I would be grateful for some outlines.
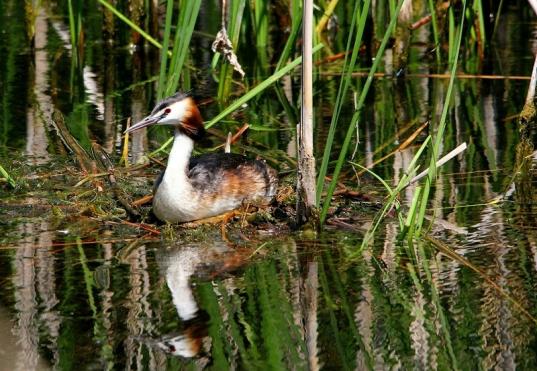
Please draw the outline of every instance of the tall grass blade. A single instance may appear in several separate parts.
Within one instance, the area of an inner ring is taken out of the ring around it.
[[[437,20],[436,13],[436,9],[435,5],[434,0],[428,0],[429,12],[430,10],[431,16],[431,20],[433,31],[433,35],[435,47],[435,53],[438,66],[441,62],[441,54],[440,39]]]
[[[102,5],[108,9],[121,20],[125,23],[132,28],[148,41],[159,49],[163,47],[158,41],[148,34],[134,23],[127,17],[120,12],[111,4],[105,0],[98,0]]]
[[[69,27],[71,43],[72,51],[72,55],[73,65],[75,66],[79,64],[78,52],[80,44],[79,39],[81,35],[82,25],[82,18],[81,9],[82,5],[80,0],[68,0]]]
[[[359,118],[368,92],[381,59],[388,42],[395,27],[396,21],[404,0],[399,0],[395,11],[392,15],[390,23],[379,48],[374,61],[367,78],[366,82],[360,95],[356,110],[348,127],[346,135],[336,165],[329,188],[320,213],[320,219],[321,225],[325,221],[331,199],[337,184],[339,176],[349,148],[349,145]]]
[[[182,69],[189,50],[190,41],[192,36],[201,4],[201,0],[182,1],[176,31],[172,56],[170,62],[170,67],[168,71],[167,83],[165,91],[165,95],[168,96],[174,94],[177,90]]]
[[[284,67],[278,70],[272,75],[252,89],[245,94],[240,98],[235,101],[205,125],[206,128],[209,128],[213,126],[219,121],[240,107],[251,99],[259,94],[286,74],[291,71],[295,68],[302,63],[302,57],[298,57]],[[313,48],[312,52],[315,53],[319,51],[323,46],[322,44],[318,44]]]
[[[160,100],[165,97],[166,77],[167,66],[168,58],[168,53],[169,43],[171,31],[171,25],[173,12],[173,8],[174,0],[167,0],[166,8],[165,25],[163,38],[163,42],[161,54],[161,59],[157,92],[157,99]]]
[[[444,136],[444,132],[446,127],[447,117],[451,104],[451,99],[456,76],[457,66],[464,27],[464,22],[466,7],[466,0],[463,0],[463,11],[461,14],[461,20],[459,28],[459,32],[456,40],[453,59],[451,67],[451,73],[444,105],[439,124],[432,147],[432,152],[427,179],[424,187],[418,216],[416,219],[416,236],[420,236],[430,192],[430,189],[437,175],[436,168],[437,170],[436,164],[439,157],[439,153]]]
[[[241,27],[245,5],[245,0],[231,2],[231,12],[227,28],[230,30],[230,40],[236,54],[238,50],[239,40]],[[230,95],[231,89],[232,77],[234,68],[230,64],[223,61],[220,73],[218,89],[218,99],[221,101],[226,101]],[[219,57],[221,53],[216,53],[213,59],[213,64],[216,65],[216,61]],[[223,8],[222,13],[222,17],[225,18],[226,13]],[[222,19],[222,27],[225,27],[225,19]]]
[[[291,31],[285,45],[277,64],[276,70],[281,69],[288,60],[290,56],[292,50],[295,45],[297,38],[299,34],[300,28],[302,21],[302,13],[300,9],[300,0],[291,0],[291,14],[292,22]]]
[[[267,44],[268,42],[268,10],[269,2],[265,0],[250,1],[254,8],[254,22],[256,42],[257,56],[256,64],[257,68],[257,77],[262,78],[266,73],[268,62]],[[303,4],[305,4],[304,0]]]
[[[475,0],[473,5],[473,9],[476,14],[477,12],[477,20],[479,31],[478,40],[481,44],[481,49],[483,50],[485,46],[487,41],[486,34],[485,20],[483,12],[483,7],[482,0]]]
[[[13,187],[16,187],[16,183],[15,181],[4,168],[0,165],[0,173],[5,180]]]
[[[352,75],[359,51],[368,14],[370,0],[366,0],[360,13],[359,7],[360,1],[356,1],[351,22],[350,33],[347,43],[347,50],[350,50],[352,44],[352,54],[350,60],[346,54],[343,68],[344,74],[341,78],[336,100],[327,137],[322,160],[317,180],[317,188],[316,205],[319,206],[321,196],[324,186],[324,180],[327,173],[328,165],[329,161],[337,125],[347,92],[352,80]],[[352,43],[353,31],[356,28],[354,43]],[[359,17],[358,25],[355,23]]]

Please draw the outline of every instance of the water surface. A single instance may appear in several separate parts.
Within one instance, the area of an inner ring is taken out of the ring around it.
[[[443,167],[430,203],[430,237],[408,250],[400,240],[397,219],[392,216],[382,225],[370,248],[359,250],[363,236],[386,192],[368,175],[357,177],[348,166],[343,180],[350,188],[364,191],[365,197],[337,199],[327,229],[318,236],[282,231],[263,222],[246,228],[231,228],[227,241],[216,227],[190,233],[155,225],[161,236],[131,224],[121,208],[101,209],[113,195],[97,191],[91,180],[75,186],[85,177],[67,148],[52,112],[62,111],[67,129],[86,150],[96,141],[119,163],[127,117],[135,121],[147,115],[155,100],[155,77],[158,72],[158,53],[152,47],[131,46],[123,24],[111,42],[100,30],[101,13],[91,14],[90,20],[99,26],[87,30],[83,61],[73,62],[66,17],[54,16],[50,9],[36,7],[34,40],[30,42],[28,22],[14,0],[0,4],[0,72],[1,104],[0,163],[20,182],[16,189],[0,184],[0,325],[3,335],[0,350],[0,369],[200,369],[417,369],[537,369],[537,286],[537,246],[534,178],[531,171],[527,177],[513,178],[520,169],[520,135],[516,120],[525,99],[528,80],[461,79],[456,82],[454,104],[445,138],[445,152],[466,141],[469,150]],[[377,79],[357,131],[355,160],[367,166],[396,149],[415,129],[440,112],[448,80],[410,77],[402,79]],[[282,172],[293,167],[281,159],[294,154],[293,123],[272,89],[217,127],[220,136],[248,121],[253,127],[244,143],[276,161]],[[481,67],[487,74],[529,76],[533,62],[534,40],[535,26],[511,8],[501,20],[494,46]],[[207,4],[194,36],[192,84],[203,97],[215,98],[217,85],[207,73],[212,56],[208,48],[220,19]],[[322,66],[315,87],[316,110],[316,148],[321,155],[340,79],[330,75],[338,66]],[[393,185],[401,177],[418,146],[414,145],[391,156],[373,169]],[[133,165],[170,135],[165,130],[132,135],[129,160]],[[135,199],[149,193],[156,167],[121,174],[119,181]],[[409,72],[430,72],[430,50],[417,42],[410,55]],[[259,68],[246,46],[238,51],[247,73],[246,84],[256,84]],[[214,98],[201,107],[205,120],[221,109]],[[416,188],[410,186],[401,196],[402,205],[409,205]],[[342,119],[342,128],[353,113],[351,95]],[[222,144],[222,138],[212,134],[204,149]],[[480,68],[468,61],[460,69],[473,74]],[[445,245],[463,259],[456,260],[440,247]],[[363,80],[356,78],[353,89],[359,91]],[[391,69],[389,50],[384,69]],[[296,78],[283,82],[296,88]],[[340,143],[344,135],[343,129],[335,138]]]

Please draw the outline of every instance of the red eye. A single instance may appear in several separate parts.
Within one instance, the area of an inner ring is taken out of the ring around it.
[[[166,108],[164,111],[165,114],[169,114],[171,111],[171,109],[170,108]]]

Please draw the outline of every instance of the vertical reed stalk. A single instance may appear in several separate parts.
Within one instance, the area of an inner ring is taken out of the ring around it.
[[[201,0],[192,0],[190,1],[182,1],[180,7],[180,12],[177,24],[172,53],[165,92],[166,96],[171,95],[176,92],[179,85],[179,81],[185,60],[189,51],[189,46],[201,4]]]
[[[433,30],[433,34],[435,46],[435,52],[437,64],[440,65],[441,63],[441,56],[440,39],[437,20],[436,13],[436,7],[433,1],[434,0],[428,0],[429,12],[430,10],[431,16],[431,21]]]
[[[227,29],[229,33],[230,40],[235,53],[238,52],[240,32],[244,13],[245,4],[246,4],[245,0],[232,1],[229,8],[229,15],[228,17],[227,5],[227,1],[222,1],[222,28],[224,28],[227,20]],[[232,91],[233,73],[234,69],[223,57],[219,76],[218,95],[218,99],[222,102],[227,101]],[[219,53],[216,53],[212,64],[218,59]]]
[[[343,69],[343,73],[337,95],[325,147],[317,181],[317,193],[316,204],[318,207],[324,186],[324,182],[328,167],[337,125],[342,108],[345,102],[345,98],[352,81],[352,76],[359,52],[363,34],[369,10],[370,0],[366,0],[360,12],[360,1],[356,0],[354,7],[346,50],[352,50],[352,54],[350,58],[346,54]],[[354,43],[352,41],[354,35]]]
[[[302,20],[302,13],[300,10],[300,0],[291,0],[291,4],[290,4],[292,24],[291,31],[288,38],[277,65],[276,70],[282,69],[290,57],[291,52],[295,44],[299,33]]]
[[[453,46],[453,60],[450,59],[451,67],[451,71],[449,83],[441,116],[437,131],[435,135],[434,142],[431,143],[432,147],[432,154],[427,179],[422,193],[418,215],[415,221],[415,236],[420,237],[424,218],[431,187],[437,176],[436,169],[436,164],[439,158],[441,148],[444,138],[444,132],[447,125],[447,118],[451,103],[452,94],[457,70],[457,65],[464,28],[464,21],[466,10],[466,0],[463,0],[463,11],[461,14],[461,19],[459,28],[459,32]]]
[[[161,55],[161,62],[159,74],[159,79],[157,91],[157,99],[162,100],[165,94],[166,80],[166,68],[168,60],[168,53],[169,43],[171,31],[171,25],[173,9],[174,0],[167,0],[166,8],[165,25],[164,31],[162,48]]]
[[[365,102],[366,97],[373,80],[376,71],[381,60],[382,55],[393,32],[397,18],[399,12],[403,3],[403,0],[399,0],[395,11],[392,15],[390,23],[386,31],[383,39],[380,45],[364,86],[361,92],[355,112],[347,129],[346,135],[338,158],[332,179],[328,188],[326,197],[321,211],[320,218],[321,223],[323,223],[326,217],[331,200],[333,194],[337,184],[338,178],[346,158],[350,143],[356,128],[360,114]]]
[[[303,31],[302,89],[301,121],[298,126],[297,130],[298,136],[298,143],[297,194],[297,220],[299,224],[305,223],[311,214],[315,204],[316,193],[315,190],[315,160],[313,152],[313,100],[312,96],[313,82],[313,54],[312,50],[313,38],[313,0],[304,0],[303,7]]]
[[[162,48],[162,45],[138,26],[130,20],[130,19],[120,12],[111,4],[106,0],[98,0],[101,4],[109,10],[121,20],[127,24],[128,26],[132,28],[137,32],[149,42],[158,48]]]

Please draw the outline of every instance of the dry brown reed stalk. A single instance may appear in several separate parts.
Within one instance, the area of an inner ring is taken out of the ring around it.
[[[302,64],[302,83],[301,90],[302,94],[301,121],[297,127],[298,150],[297,183],[297,220],[298,224],[305,224],[313,215],[313,210],[315,206],[316,198],[316,184],[315,161],[313,153],[313,98],[312,94],[313,88],[313,0],[304,0],[303,7],[303,27]]]

